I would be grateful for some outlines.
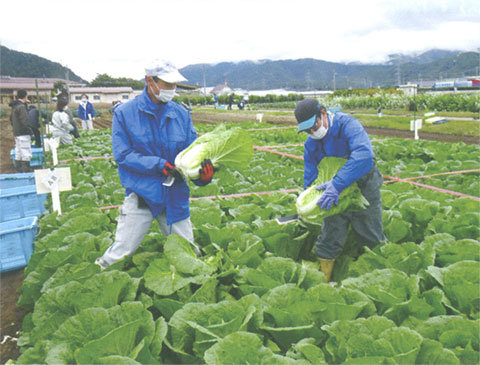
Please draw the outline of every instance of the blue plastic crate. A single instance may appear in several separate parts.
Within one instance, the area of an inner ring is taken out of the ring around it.
[[[25,267],[28,263],[33,251],[33,243],[37,231],[38,217],[29,217],[7,222],[0,223],[0,272],[18,269]]]
[[[33,171],[28,173],[3,174],[0,175],[0,189],[4,189],[17,187],[29,185],[35,185],[35,180]]]
[[[30,166],[33,167],[38,166],[42,166],[43,164],[43,149],[41,148],[32,147],[32,158],[30,161]],[[10,154],[13,163],[15,166],[15,158],[16,156],[15,149],[12,149]]]
[[[37,194],[35,185],[27,185],[14,188],[0,189],[0,222],[4,222],[16,219],[41,215],[45,210],[44,203],[48,194]]]

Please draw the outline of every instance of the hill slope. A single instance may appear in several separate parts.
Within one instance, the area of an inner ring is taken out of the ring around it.
[[[71,70],[56,62],[51,61],[33,54],[12,50],[4,46],[0,46],[0,74],[5,76],[20,77],[34,77],[57,78],[65,79],[67,71],[70,81],[87,82],[77,75]]]

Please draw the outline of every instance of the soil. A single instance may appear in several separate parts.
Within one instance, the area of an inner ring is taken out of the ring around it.
[[[0,345],[0,363],[4,363],[9,359],[17,359],[20,353],[15,340],[19,335],[21,328],[21,322],[26,313],[15,306],[19,296],[17,291],[24,279],[23,269],[0,273],[0,342],[5,342]],[[9,151],[14,147],[14,141],[11,124],[8,118],[1,118],[0,123],[0,174],[15,173]],[[241,113],[209,113],[192,111],[192,119],[194,123],[207,123],[215,124],[223,122],[240,122],[248,120],[255,120],[255,113],[251,112]],[[434,140],[449,142],[462,142],[470,144],[480,144],[479,137],[459,135],[449,135],[433,133],[427,133],[420,131],[419,135],[421,139]],[[366,128],[370,135],[388,136],[413,139],[413,132],[384,128]],[[293,116],[279,116],[264,114],[263,121],[278,124],[297,125]],[[111,118],[95,118],[94,127],[98,129],[111,127]]]

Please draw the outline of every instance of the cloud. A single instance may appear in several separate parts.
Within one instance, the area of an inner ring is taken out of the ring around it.
[[[401,0],[403,1],[383,3],[382,6],[384,10],[386,20],[385,25],[389,25],[394,28],[404,29],[423,30],[435,29],[442,24],[454,22],[459,22],[476,23],[480,22],[480,7],[478,1],[474,0],[460,0],[452,1],[426,0],[422,1],[414,0]]]
[[[91,80],[98,74],[105,73],[115,77],[142,78],[145,66],[153,58],[168,58],[180,68],[191,64],[229,62],[246,60],[315,58],[335,62],[382,62],[391,53],[409,53],[434,48],[470,50],[480,47],[480,7],[477,0],[397,0],[339,0],[327,2],[315,0],[244,0],[234,3],[217,0],[177,0],[173,1],[137,0],[133,3],[128,0],[82,0],[81,4],[62,0],[49,0],[47,4],[34,0],[23,0],[21,5],[29,10],[21,14],[25,26],[18,26],[17,17],[3,17],[0,23],[0,42],[10,48],[24,52],[32,53],[67,66],[84,79]],[[2,14],[17,12],[17,4],[11,1],[2,4]]]

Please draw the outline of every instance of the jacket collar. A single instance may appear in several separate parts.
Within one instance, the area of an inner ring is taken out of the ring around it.
[[[338,137],[340,129],[340,125],[338,122],[337,118],[339,117],[335,118],[335,113],[330,113],[329,111],[328,115],[329,121],[329,130],[327,134],[327,136],[329,135],[333,136]]]
[[[148,95],[146,87],[145,87],[142,93],[141,95],[140,93],[139,107],[141,110],[150,114],[155,114],[165,109],[166,104],[158,104],[152,101]]]

